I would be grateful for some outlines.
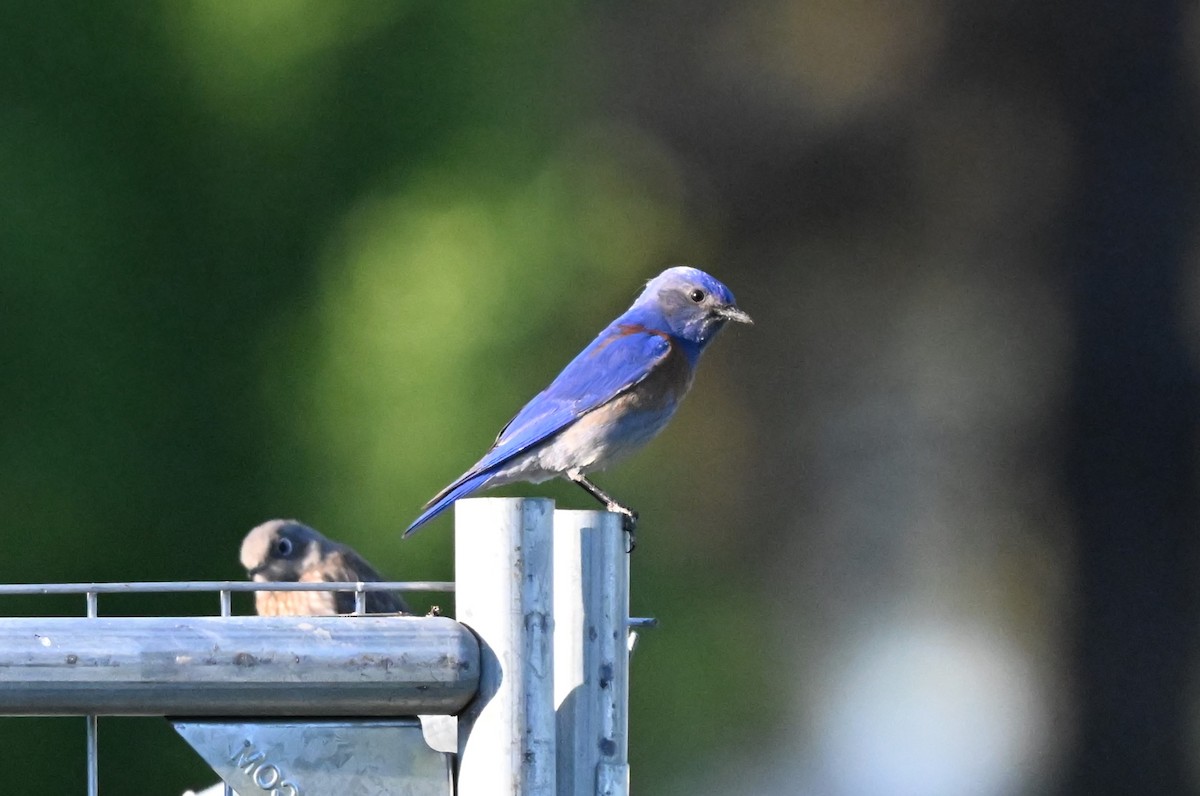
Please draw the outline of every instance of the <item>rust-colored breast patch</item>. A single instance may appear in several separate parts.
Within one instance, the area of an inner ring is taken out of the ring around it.
[[[619,324],[615,332],[609,335],[591,352],[590,356],[594,356],[617,339],[632,336],[636,334],[647,334],[660,337],[667,340],[674,348],[674,344],[669,334],[663,331],[647,327],[642,324]]]

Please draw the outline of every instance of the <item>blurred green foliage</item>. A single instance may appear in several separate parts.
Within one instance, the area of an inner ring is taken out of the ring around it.
[[[296,516],[355,546],[391,577],[451,578],[451,523],[443,521],[403,545],[398,534],[429,496],[478,457],[499,427],[666,263],[706,260],[716,236],[685,196],[678,164],[653,139],[598,112],[601,64],[580,60],[581,11],[570,2],[360,3],[308,0],[97,2],[67,6],[26,3],[5,8],[0,29],[0,357],[5,363],[0,442],[0,534],[6,542],[0,581],[238,578],[237,547],[246,529],[272,516]],[[643,544],[634,560],[635,609],[662,618],[663,628],[646,635],[634,665],[633,772],[638,785],[654,793],[720,744],[730,720],[767,729],[767,645],[752,620],[756,599],[727,553],[738,493],[746,487],[745,419],[727,382],[709,372],[665,439],[603,482],[644,513]],[[214,779],[164,724],[150,719],[101,720],[102,792],[174,794]],[[24,794],[82,791],[83,719],[2,719],[0,782],[22,781]],[[205,611],[210,607],[180,598],[151,602],[143,612]],[[540,490],[568,505],[588,505],[576,488],[550,484]],[[688,458],[705,473],[699,490],[686,469],[666,465]],[[711,528],[688,529],[696,516],[709,516]]]

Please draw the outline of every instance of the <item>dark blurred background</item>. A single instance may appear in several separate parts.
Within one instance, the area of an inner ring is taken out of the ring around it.
[[[375,3],[322,0],[88,2],[75,4],[8,3],[0,14],[0,521],[3,582],[238,578],[237,547],[248,528],[272,516],[296,516],[354,545],[392,578],[452,578],[450,519],[401,544],[400,533],[427,498],[480,455],[502,423],[668,263],[698,263],[728,283],[758,324],[724,333],[672,427],[642,455],[599,480],[644,517],[633,568],[635,613],[661,618],[633,660],[632,777],[638,793],[899,796],[1200,792],[1197,572],[1197,365],[1200,301],[1197,195],[1198,3],[935,0]],[[174,794],[214,778],[160,720],[102,719],[102,792]],[[83,719],[0,719],[0,780],[31,794],[83,792]],[[180,597],[144,603],[101,602],[102,613],[211,612]],[[590,505],[578,488],[552,483],[536,490],[572,507]]]

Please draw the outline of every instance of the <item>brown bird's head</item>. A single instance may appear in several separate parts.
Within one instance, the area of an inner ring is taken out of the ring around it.
[[[326,551],[334,548],[334,544],[317,531],[295,520],[274,519],[257,526],[248,533],[241,546],[240,560],[247,572],[247,577],[260,582],[292,582],[301,580],[305,573],[320,565]]]
[[[242,543],[240,558],[249,578],[258,582],[377,582],[383,580],[377,571],[349,546],[332,541],[315,530],[295,520],[274,519],[250,530]],[[256,611],[263,616],[317,616],[352,613],[355,609],[355,594],[347,591],[330,592],[322,591],[290,592],[259,591],[255,593]],[[397,594],[384,590],[367,592],[365,609],[369,613],[410,613],[409,608]]]

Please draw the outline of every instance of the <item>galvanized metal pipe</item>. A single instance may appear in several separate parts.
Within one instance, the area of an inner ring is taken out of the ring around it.
[[[421,591],[454,592],[456,583],[447,581],[330,582],[263,582],[241,581],[159,581],[153,582],[42,583],[0,584],[0,596],[66,594],[109,594],[219,592],[292,591]]]
[[[480,647],[469,629],[446,617],[341,616],[337,617],[196,617],[0,618],[0,715],[389,716],[456,713],[473,697],[479,684]]]
[[[87,795],[92,796],[98,796],[98,717],[93,714],[85,716],[86,725],[85,742]]]
[[[98,737],[98,715],[90,714],[85,717],[86,725],[86,776],[88,796],[98,796],[98,764],[99,760]],[[98,600],[96,592],[88,590],[85,594],[85,616],[89,619],[98,619]]]
[[[551,796],[555,794],[555,721],[553,697],[553,637],[552,528],[553,501],[545,499],[475,498],[456,502],[455,568],[458,586],[456,601],[458,618],[480,636],[482,671],[478,698],[459,716],[459,749],[458,796],[493,796],[498,795]]]
[[[623,796],[628,793],[629,597],[629,557],[620,515],[609,512],[561,510],[555,512],[554,565],[554,684],[557,719],[557,796]]]

